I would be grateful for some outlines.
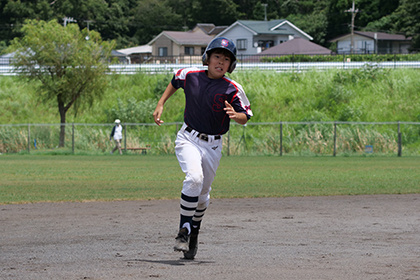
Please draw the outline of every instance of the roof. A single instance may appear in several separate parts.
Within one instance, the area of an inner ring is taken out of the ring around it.
[[[296,38],[277,45],[263,51],[259,55],[281,55],[302,54],[312,55],[321,54],[331,54],[331,50],[309,41],[300,37],[296,37]]]
[[[193,32],[197,31],[195,30],[200,30],[204,33],[208,35],[216,35],[226,29],[229,26],[215,26],[214,24],[206,23],[199,23],[198,22],[192,31]]]
[[[211,30],[208,34],[211,35],[216,35],[223,31],[227,28],[229,27],[227,26],[217,26]]]
[[[254,31],[259,34],[283,34],[292,35],[292,33],[280,28],[276,29],[272,29],[274,28],[285,22],[285,20],[281,20],[261,21],[243,20],[239,20],[238,23]]]
[[[152,53],[152,46],[147,45],[143,45],[141,46],[134,47],[123,49],[117,50],[117,51],[126,55],[134,54],[145,53]]]
[[[162,36],[166,36],[178,45],[186,45],[203,46],[207,46],[207,45],[213,38],[214,37],[206,34],[202,34],[201,32],[196,33],[192,32],[170,31],[163,31],[161,33],[148,43],[148,45],[149,45],[153,44],[156,40]]]
[[[0,56],[0,58],[13,58],[15,54],[15,52],[13,52],[11,53],[5,54]]]
[[[125,56],[127,55],[118,51],[112,50],[111,53],[112,56]]]
[[[390,34],[382,32],[372,32],[354,31],[354,34],[372,39],[382,40],[397,41],[411,41],[412,37],[406,37],[405,35],[399,34]],[[348,37],[352,35],[351,34],[347,34],[333,39],[328,42],[335,42]],[[376,37],[375,39],[375,35],[376,33]]]
[[[235,26],[239,25],[249,30],[255,35],[295,35],[295,32],[287,31],[283,26],[288,25],[290,26],[303,36],[310,40],[314,39],[311,36],[304,32],[294,25],[288,21],[284,19],[278,19],[276,20],[264,21],[242,20],[237,21],[223,31],[218,35],[222,35],[222,33],[226,32]]]
[[[216,26],[214,24],[202,23],[197,23],[196,27],[200,28],[202,30],[207,34],[209,34]]]

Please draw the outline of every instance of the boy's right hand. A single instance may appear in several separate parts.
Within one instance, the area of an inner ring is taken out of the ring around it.
[[[156,124],[160,126],[163,122],[160,118],[163,110],[163,106],[161,106],[158,104],[153,114],[154,120]]]

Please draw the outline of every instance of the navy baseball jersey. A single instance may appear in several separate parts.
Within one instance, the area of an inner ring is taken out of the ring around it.
[[[225,106],[225,99],[232,105],[236,112],[241,113],[245,113],[249,120],[252,115],[250,104],[241,85],[229,78],[225,76],[219,79],[211,79],[207,77],[205,70],[201,70],[197,68],[185,68],[177,71],[171,82],[176,89],[183,88],[184,90],[186,101],[184,116],[184,122],[189,126],[199,132],[214,135],[225,134],[229,129],[230,119],[224,110]]]

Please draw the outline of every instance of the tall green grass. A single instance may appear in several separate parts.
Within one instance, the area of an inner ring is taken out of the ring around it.
[[[345,70],[311,71],[299,73],[280,73],[273,71],[236,71],[230,76],[243,86],[251,102],[254,115],[250,122],[257,123],[288,121],[311,121],[393,122],[397,121],[420,122],[420,88],[419,69],[383,69],[369,66],[361,69]],[[123,122],[152,123],[152,112],[157,101],[172,76],[168,74],[150,75],[144,74],[135,75],[109,75],[109,86],[102,99],[96,101],[91,108],[81,107],[77,115],[71,109],[67,115],[67,123],[112,123],[115,118],[121,118]],[[0,124],[21,123],[58,123],[58,116],[55,102],[39,103],[33,85],[24,83],[16,77],[0,77],[0,120]],[[397,148],[397,132],[395,126],[343,126],[338,127],[338,152],[347,154],[362,153],[365,145],[373,145],[376,153],[394,154]],[[330,154],[333,148],[332,127],[327,125],[322,126],[285,126],[283,147],[285,153],[302,154]],[[277,127],[263,125],[258,128],[246,127],[246,138],[242,138],[242,127],[232,127],[231,149],[224,153],[243,154],[275,154],[279,152],[279,136]],[[132,129],[126,138],[127,146],[153,145],[152,154],[172,153],[175,132],[174,127],[161,129],[149,128]],[[84,152],[105,153],[113,144],[108,141],[108,136],[111,126],[94,127],[90,126],[83,129],[79,126],[75,132],[75,150]],[[18,152],[26,150],[28,145],[26,127],[0,127],[0,152]],[[58,144],[58,126],[31,128],[31,139],[29,145],[34,145],[33,139],[37,139],[39,149],[54,149]],[[166,123],[182,122],[185,99],[181,90],[168,99],[162,118]],[[418,125],[404,125],[402,131],[404,152],[410,154],[418,154],[420,149],[420,129]],[[71,148],[72,130],[67,126],[66,137],[66,149]]]
[[[72,156],[64,155],[46,156],[29,156],[1,155],[0,160],[0,183],[0,204],[72,201],[150,200],[157,199],[179,199],[184,175],[181,171],[175,156]],[[407,194],[420,192],[420,161],[414,157],[335,157],[231,157],[222,158],[215,180],[212,186],[212,198],[311,196],[381,194]]]
[[[251,123],[246,126],[232,125],[230,132],[223,137],[223,155],[280,155],[280,148],[283,155],[332,155],[334,151],[334,142],[336,142],[336,154],[345,156],[354,155],[362,155],[366,156],[365,149],[367,145],[373,146],[373,155],[396,155],[398,151],[398,129],[396,124],[387,125],[357,124],[348,124],[340,123],[336,125],[336,139],[334,139],[334,123],[309,123],[291,124],[283,123],[281,133],[279,123]],[[31,154],[43,154],[60,153],[57,148],[59,141],[58,137],[59,125],[33,125],[29,127],[25,126],[0,126],[0,153],[28,153],[28,130],[30,134],[29,150]],[[152,146],[148,153],[155,155],[174,154],[174,145],[176,134],[182,123],[164,125],[160,127],[153,125],[124,125],[125,129],[122,144],[123,148]],[[87,125],[80,124],[67,126],[66,133],[65,152],[71,154],[91,154],[107,154],[115,146],[114,141],[109,141],[109,134],[113,125]],[[405,124],[400,126],[402,133],[402,150],[403,156],[412,155],[420,155],[420,144],[418,134],[420,125]],[[139,152],[126,150],[125,154],[135,154]]]
[[[361,121],[372,122],[395,121],[420,121],[420,97],[418,93],[420,88],[420,73],[418,69],[384,69],[373,67],[367,67],[362,69],[344,70],[312,71],[297,73],[281,73],[273,71],[236,71],[229,76],[242,85],[250,99],[254,115],[252,122],[300,121],[307,120],[320,121]],[[76,117],[72,108],[67,114],[69,123],[100,123],[113,122],[114,113],[127,113],[131,105],[144,106],[140,101],[157,101],[171,77],[171,73],[152,75],[145,74],[129,75],[110,75],[108,89],[100,100],[96,100],[91,108],[81,107]],[[48,103],[40,103],[33,85],[22,82],[18,77],[0,76],[0,105],[3,109],[0,113],[0,124],[23,123],[59,123],[59,118],[54,99]],[[182,121],[185,99],[181,89],[166,104],[162,119],[167,122]],[[147,120],[137,122],[152,122],[152,116]],[[122,119],[123,123],[131,121]]]

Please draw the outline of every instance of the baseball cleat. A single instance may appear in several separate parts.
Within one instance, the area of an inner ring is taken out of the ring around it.
[[[175,237],[176,241],[174,248],[174,251],[181,251],[185,252],[189,251],[189,239],[188,230],[187,228],[183,228],[181,229],[180,229],[178,234],[176,238]]]
[[[198,249],[198,233],[192,233],[190,236],[189,246],[189,250],[186,252],[184,252],[184,258],[189,259],[194,259]]]

